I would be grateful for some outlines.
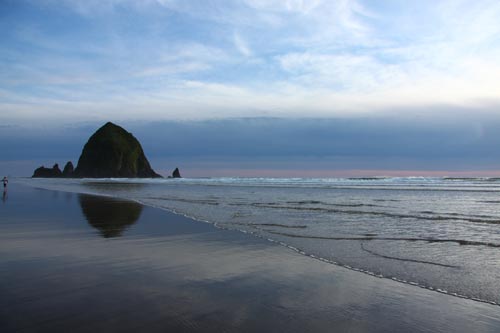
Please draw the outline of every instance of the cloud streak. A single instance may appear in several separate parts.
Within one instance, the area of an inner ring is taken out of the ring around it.
[[[33,1],[5,1],[0,26],[3,43],[0,47],[0,121],[15,124],[30,120],[67,122],[112,119],[118,120],[161,119],[203,119],[254,116],[298,117],[302,115],[322,117],[354,116],[361,114],[389,114],[395,109],[421,114],[442,105],[494,111],[500,102],[500,66],[497,60],[500,55],[499,25],[500,5],[495,1],[424,1],[414,4],[393,2],[381,3],[364,0],[320,1],[276,0],[204,1],[151,0],[138,2],[126,0],[85,1],[81,0]]]

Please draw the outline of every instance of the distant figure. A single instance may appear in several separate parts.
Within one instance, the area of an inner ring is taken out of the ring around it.
[[[3,183],[3,192],[2,201],[5,203],[7,199],[7,187],[8,181],[7,177],[3,177],[2,181]]]

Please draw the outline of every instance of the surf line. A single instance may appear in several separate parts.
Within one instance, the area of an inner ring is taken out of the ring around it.
[[[452,268],[458,269],[461,266],[450,265],[444,264],[428,261],[413,259],[396,257],[380,254],[372,250],[365,248],[364,243],[365,242],[361,242],[360,245],[362,250],[375,256],[376,256],[387,259],[408,262],[412,262],[426,264],[434,265],[443,267]]]
[[[311,239],[332,240],[343,240],[366,241],[384,240],[387,241],[400,241],[417,242],[419,241],[431,243],[448,243],[446,242],[456,243],[462,246],[483,246],[495,248],[500,248],[500,244],[492,243],[488,242],[472,241],[456,239],[423,238],[401,237],[376,237],[372,236],[356,237],[331,237],[327,236],[307,235],[289,234],[291,233],[278,232],[267,229],[262,228],[261,230],[265,231],[271,234],[281,235],[282,236],[296,238],[307,238]]]

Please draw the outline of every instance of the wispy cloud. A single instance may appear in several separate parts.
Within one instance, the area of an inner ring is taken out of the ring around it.
[[[387,113],[395,108],[423,112],[433,105],[495,109],[492,105],[500,104],[499,64],[500,52],[500,4],[496,1],[465,1],[377,2],[358,0],[325,1],[277,0],[206,1],[154,0],[141,1],[123,0],[49,0],[35,1],[7,2],[0,24],[2,40],[0,62],[0,121],[52,118],[67,121],[96,117],[137,119],[155,117],[164,119],[248,116],[296,116],[301,115],[330,116],[366,113]],[[23,4],[23,11],[14,10]]]
[[[235,32],[233,36],[234,36],[234,42],[235,46],[239,52],[243,55],[248,57],[248,56],[252,55],[252,51],[249,48],[247,44],[238,33]]]

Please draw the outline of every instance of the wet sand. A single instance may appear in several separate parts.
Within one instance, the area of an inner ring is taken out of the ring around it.
[[[408,332],[500,332],[500,307],[450,296],[349,270],[301,255],[277,244],[235,231],[220,230],[208,224],[132,202],[107,198],[35,189],[12,183],[0,207],[0,332],[134,332],[138,331],[149,332],[330,332],[334,331],[371,332],[403,331]]]

